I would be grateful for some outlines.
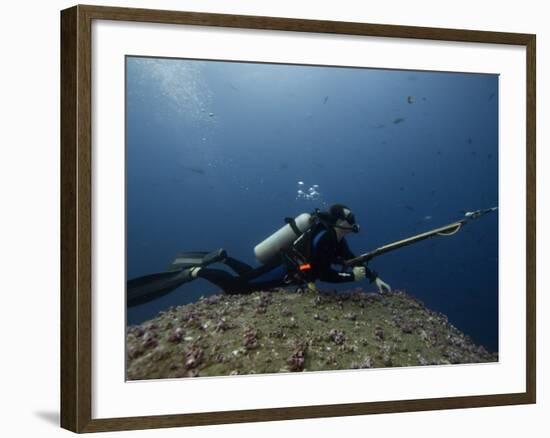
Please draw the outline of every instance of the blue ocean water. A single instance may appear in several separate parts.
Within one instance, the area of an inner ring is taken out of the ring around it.
[[[252,247],[283,225],[283,218],[338,203],[349,205],[361,226],[361,233],[346,236],[351,249],[360,254],[384,244],[461,219],[465,212],[498,205],[498,76],[486,74],[431,72],[129,57],[126,66],[126,195],[127,279],[164,270],[178,251],[208,251],[222,247],[232,256],[257,266]],[[430,239],[374,259],[369,265],[393,288],[404,290],[422,300],[428,307],[446,314],[451,323],[493,352],[498,350],[498,213],[490,214],[468,224],[457,235]],[[128,309],[127,323],[136,325],[172,305],[181,305],[220,290],[201,278],[153,302]],[[342,290],[359,286],[353,283],[339,285],[318,283],[321,288]],[[366,281],[360,285],[371,292],[376,288]]]

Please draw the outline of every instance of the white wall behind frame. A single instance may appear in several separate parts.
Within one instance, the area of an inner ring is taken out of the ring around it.
[[[8,2],[3,5],[2,45],[3,59],[0,86],[4,119],[0,133],[0,191],[5,208],[0,219],[1,261],[3,282],[4,312],[0,325],[3,335],[3,350],[0,372],[4,379],[0,399],[4,413],[1,429],[13,436],[59,437],[73,435],[58,428],[59,402],[59,41],[59,10],[75,4],[71,0]],[[550,182],[543,170],[550,166],[548,149],[538,146],[538,298],[538,405],[335,418],[132,432],[103,433],[105,437],[142,436],[179,437],[183,432],[187,438],[225,437],[230,438],[300,436],[332,437],[342,435],[400,436],[430,438],[457,438],[481,436],[514,437],[545,437],[550,406],[548,400],[549,382],[543,371],[549,362],[548,348],[542,349],[543,342],[550,335],[548,325],[543,316],[550,312],[544,292],[550,288],[548,270],[543,264],[550,256],[550,234],[545,224],[550,222],[548,201]],[[547,111],[550,93],[543,78],[550,76],[548,61],[550,31],[547,24],[548,13],[545,2],[530,0],[519,2],[464,0],[457,4],[432,0],[379,2],[267,0],[263,2],[240,0],[106,0],[86,2],[95,4],[310,18],[537,33],[538,97],[538,145],[548,144]],[[40,258],[40,263],[33,264],[31,272],[27,263],[20,263],[31,256]]]

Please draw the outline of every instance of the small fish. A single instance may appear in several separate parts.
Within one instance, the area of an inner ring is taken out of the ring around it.
[[[491,101],[496,95],[496,93],[492,92],[494,93],[491,93],[488,97],[488,101]]]
[[[194,173],[198,174],[203,175],[206,173],[204,169],[197,167],[183,167],[183,169],[188,171]]]
[[[422,97],[422,101],[426,101],[428,99],[426,97]]]
[[[400,186],[399,190],[402,191],[404,191],[404,187],[402,186]]]
[[[404,118],[398,117],[393,120],[393,124],[398,124],[404,122],[405,120]]]
[[[423,220],[426,221],[428,221],[432,219],[432,216],[431,215],[428,215],[424,216]]]
[[[323,104],[326,104],[329,98],[328,96],[325,96],[323,102]]]
[[[488,160],[489,159],[490,160],[491,159],[493,155],[490,153],[487,155]]]
[[[467,143],[471,145],[473,142],[472,138],[470,136],[467,140]]]
[[[209,112],[209,117],[214,117],[215,114],[211,112],[210,114]]]
[[[408,210],[414,212],[415,210],[412,206],[405,204],[404,207]]]
[[[407,96],[407,103],[410,104],[414,103],[414,100],[412,96]]]

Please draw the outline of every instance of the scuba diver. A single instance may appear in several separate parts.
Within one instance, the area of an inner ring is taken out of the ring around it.
[[[130,307],[156,299],[174,290],[183,284],[199,278],[205,279],[218,286],[227,294],[246,294],[254,291],[270,289],[292,285],[313,287],[316,280],[334,283],[356,282],[368,279],[375,283],[380,293],[392,291],[390,286],[378,277],[377,273],[367,267],[366,263],[354,266],[349,270],[345,268],[345,261],[356,257],[349,248],[345,236],[350,233],[358,233],[360,228],[349,208],[339,203],[331,206],[327,212],[316,210],[312,213],[303,213],[295,218],[285,218],[286,225],[254,247],[255,256],[263,265],[254,267],[228,256],[225,250],[221,249],[211,252],[190,252],[178,255],[167,270],[127,281],[127,303]],[[225,270],[208,268],[215,263],[222,263],[238,275],[233,275]],[[342,270],[335,270],[331,265],[342,265]]]

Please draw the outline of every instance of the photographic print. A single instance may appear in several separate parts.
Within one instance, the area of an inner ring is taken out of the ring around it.
[[[126,56],[125,98],[126,196],[126,377],[131,380],[426,366],[458,366],[462,364],[498,362],[499,343],[498,200],[498,74],[421,71]]]

